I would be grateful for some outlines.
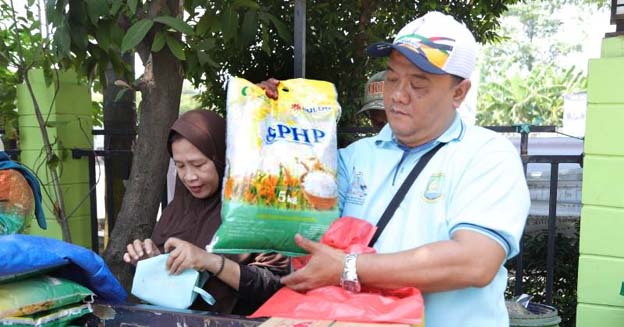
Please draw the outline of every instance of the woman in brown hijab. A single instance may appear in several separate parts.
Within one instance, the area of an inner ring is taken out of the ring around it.
[[[221,223],[221,183],[225,168],[225,120],[212,112],[204,110],[192,110],[180,116],[171,127],[168,142],[168,150],[176,165],[177,171],[176,186],[173,200],[164,210],[152,233],[151,239],[137,240],[127,246],[127,251],[124,255],[124,261],[136,265],[137,261],[167,252],[171,254],[166,265],[170,272],[177,273],[189,268],[209,272],[213,275],[203,288],[216,298],[215,306],[211,306],[198,299],[191,308],[225,313],[250,314],[281,287],[280,276],[289,273],[288,257],[276,254],[219,255],[207,252],[204,248],[208,245]]]

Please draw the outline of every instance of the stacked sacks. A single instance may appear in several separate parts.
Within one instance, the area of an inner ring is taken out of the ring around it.
[[[7,235],[21,233],[28,229],[32,216],[36,215],[40,228],[45,229],[46,223],[41,204],[41,193],[37,177],[24,166],[10,160],[6,152],[0,152],[0,258],[2,258],[0,265],[0,326],[65,326],[73,319],[84,315],[92,311],[89,303],[93,297],[93,292],[77,283],[66,279],[42,275],[68,263],[62,260],[52,264],[31,260],[25,251],[33,252],[37,249],[25,249],[20,246],[27,246],[30,241],[15,247],[22,240]]]
[[[46,230],[46,223],[41,204],[41,190],[36,176],[24,166],[10,160],[6,152],[0,152],[0,326],[67,326],[71,321],[93,311],[90,304],[96,295],[104,301],[113,302],[123,302],[127,296],[124,290],[108,269],[101,258],[90,250],[54,239],[18,234],[27,230],[31,219],[34,213],[41,228]]]
[[[65,326],[71,321],[92,311],[90,303],[93,297],[93,292],[77,283],[65,279],[52,277],[47,275],[42,275],[23,279],[11,280],[0,285],[0,326]]]
[[[90,303],[95,295],[104,302],[117,303],[125,301],[127,294],[99,256],[93,252],[82,247],[57,240],[43,237],[16,234],[0,236],[0,298],[0,326],[67,326],[70,321],[91,311]]]

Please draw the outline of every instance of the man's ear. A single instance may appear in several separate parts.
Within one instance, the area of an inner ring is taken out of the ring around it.
[[[453,105],[455,109],[459,108],[459,107],[464,100],[467,94],[471,87],[471,83],[470,79],[464,79],[454,87],[453,94]]]

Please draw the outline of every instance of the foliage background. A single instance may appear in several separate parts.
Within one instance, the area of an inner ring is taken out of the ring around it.
[[[586,88],[586,78],[585,67],[577,67],[567,59],[582,52],[592,27],[589,23],[591,17],[601,10],[608,10],[609,1],[566,0],[543,1],[539,0],[528,0],[510,6],[500,19],[502,23],[497,31],[502,37],[483,47],[479,66],[481,70],[480,83],[477,106],[477,125],[509,125],[525,123],[531,124],[561,126],[563,115],[563,95],[568,93],[583,92]],[[578,35],[571,37],[565,27],[564,18],[576,20],[575,24],[582,27]]]
[[[484,42],[496,39],[497,17],[503,13],[507,6],[518,1],[482,1],[470,5],[459,2],[417,1],[343,1],[337,2],[307,1],[306,66],[306,78],[331,81],[335,84],[343,110],[340,126],[353,126],[363,122],[354,113],[360,108],[364,84],[371,75],[385,68],[384,60],[368,58],[364,53],[366,46],[375,42],[391,40],[393,36],[405,23],[430,10],[438,10],[449,13],[462,20],[474,31],[478,39]],[[260,8],[267,8],[282,24],[275,25],[276,33],[283,38],[271,37],[268,43],[263,40],[264,26],[260,21],[262,32],[254,38],[250,37],[253,33],[247,31],[248,26],[254,26],[248,21],[255,19],[252,13],[239,14],[231,26],[223,30],[233,30],[232,34],[238,34],[242,40],[252,40],[247,47],[244,42],[236,49],[227,46],[227,37],[217,39],[210,58],[219,65],[205,69],[205,74],[190,74],[189,78],[198,86],[206,87],[200,98],[203,106],[224,110],[225,96],[223,85],[227,72],[255,82],[263,80],[270,76],[280,79],[290,78],[293,73],[293,43],[289,32],[294,30],[293,22],[294,1],[260,1]]]

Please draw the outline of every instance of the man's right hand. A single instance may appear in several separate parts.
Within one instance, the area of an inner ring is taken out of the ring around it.
[[[137,239],[131,243],[127,245],[127,252],[123,256],[124,261],[133,265],[136,265],[138,261],[156,256],[161,254],[157,247],[151,239],[145,239],[143,242]]]
[[[271,98],[272,99],[277,100],[278,96],[278,92],[277,87],[279,85],[280,81],[274,78],[268,78],[270,79],[264,81],[257,84],[255,84],[264,90],[265,90],[267,97]]]

